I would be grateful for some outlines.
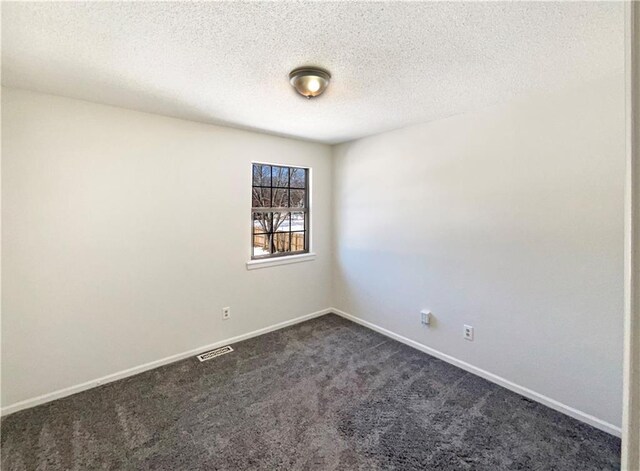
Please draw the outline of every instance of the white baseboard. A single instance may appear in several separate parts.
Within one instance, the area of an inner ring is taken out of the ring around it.
[[[0,412],[3,416],[42,404],[77,393],[190,357],[202,352],[245,340],[315,318],[330,313],[334,313],[344,318],[364,326],[384,335],[444,361],[542,404],[613,435],[621,437],[621,428],[522,386],[475,366],[369,322],[335,308],[328,308],[234,337],[223,340],[125,370],[49,393],[12,404],[2,408]]]
[[[541,394],[519,385],[499,376],[410,339],[335,308],[328,310],[348,320],[364,326],[384,335],[460,368],[528,398],[597,428],[617,437],[621,437],[621,428]]]
[[[315,318],[332,312],[331,308],[318,311],[234,337],[226,339],[181,353],[170,356],[86,382],[12,404],[2,408],[0,414],[3,416],[52,401],[102,385],[141,373],[158,367],[184,359],[206,351],[245,340]]]

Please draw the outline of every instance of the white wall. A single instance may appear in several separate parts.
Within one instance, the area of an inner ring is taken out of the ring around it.
[[[552,95],[531,97],[481,111],[382,134],[337,147],[334,156],[335,302],[337,308],[488,371],[611,424],[620,427],[623,323],[623,240],[624,128],[624,85],[621,75]],[[431,308],[437,320],[432,328],[420,327],[419,309]],[[463,323],[475,327],[475,342],[462,340]]]
[[[8,405],[329,307],[331,298],[330,226],[331,150],[328,146],[229,129],[12,89],[2,89],[2,224],[3,229],[2,406]],[[248,271],[250,235],[250,163],[253,159],[313,167],[313,249],[318,255],[315,261]],[[220,308],[232,306],[232,320],[222,321]]]

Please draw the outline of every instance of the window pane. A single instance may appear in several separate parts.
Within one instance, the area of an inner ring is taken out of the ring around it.
[[[293,208],[296,207],[302,208],[306,206],[305,194],[305,190],[290,190],[290,204],[289,206]]]
[[[297,212],[293,212],[295,213],[291,213],[291,231],[303,231],[306,229],[305,226],[305,213]]]
[[[306,250],[305,243],[305,232],[291,232],[291,251],[295,252],[298,251],[302,251]]]
[[[306,170],[298,168],[291,168],[291,188],[306,188]]]
[[[272,232],[271,227],[272,229],[272,213],[253,213],[253,229],[254,233],[267,233]]]
[[[271,166],[267,165],[253,164],[253,185],[264,186],[271,186]]]
[[[283,232],[281,233],[277,233],[273,234],[274,238],[275,253],[291,252],[290,239],[290,232]]]
[[[275,212],[277,213],[273,213],[273,228],[274,228],[273,232],[288,232],[290,229],[290,213],[279,213]]]
[[[272,166],[273,187],[289,187],[289,168],[285,167],[280,167]]]
[[[273,189],[273,202],[272,207],[289,207],[289,190],[285,189]]]
[[[252,207],[271,207],[271,188],[260,188],[254,187],[252,191],[253,197],[252,203]]]
[[[257,257],[271,254],[271,234],[262,234],[260,235],[253,235],[253,256]]]

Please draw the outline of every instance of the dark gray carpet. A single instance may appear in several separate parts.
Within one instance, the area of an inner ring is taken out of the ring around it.
[[[235,352],[203,363],[192,358],[9,416],[1,423],[2,470],[73,469],[172,470],[321,469],[530,470],[611,470],[619,468],[620,440],[436,359],[334,315],[329,315],[234,345]]]

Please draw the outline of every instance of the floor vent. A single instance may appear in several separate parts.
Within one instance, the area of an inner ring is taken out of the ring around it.
[[[197,356],[200,362],[201,362],[215,358],[228,353],[233,352],[233,348],[230,346],[223,346],[225,347],[218,348],[204,353]]]

